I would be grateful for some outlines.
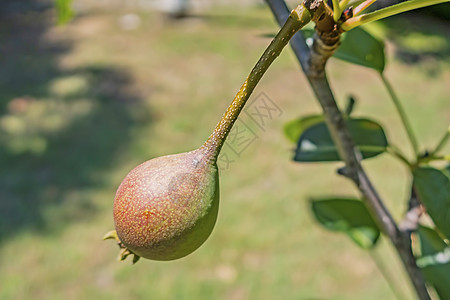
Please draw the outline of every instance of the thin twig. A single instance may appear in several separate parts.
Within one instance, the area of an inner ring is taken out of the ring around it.
[[[388,92],[401,119],[403,125],[405,129],[414,152],[415,157],[417,158],[419,153],[419,148],[417,140],[412,130],[412,127],[407,117],[406,113],[401,104],[399,99],[391,85],[385,76],[381,73],[380,72],[380,77]]]
[[[446,144],[450,137],[450,126],[449,126],[446,132],[439,142],[437,146],[429,153],[429,156],[433,156],[442,150],[442,149]]]
[[[294,48],[293,49],[300,62],[310,84],[322,107],[327,125],[338,150],[340,156],[346,165],[346,174],[355,184],[363,196],[365,203],[381,229],[390,239],[394,245],[402,261],[414,287],[420,299],[430,299],[423,277],[416,264],[409,241],[409,237],[404,235],[398,228],[396,224],[360,163],[361,158],[361,154],[355,147],[342,114],[337,106],[335,99],[331,90],[324,70],[327,59],[332,55],[339,42],[339,37],[331,35],[325,37],[332,37],[326,42],[322,42],[323,35],[319,38],[320,34],[315,36],[314,43],[310,54],[308,54],[307,64],[305,64],[305,58],[302,53]],[[279,22],[283,17],[289,13],[286,5],[283,0],[267,0],[274,14]],[[296,44],[306,46],[305,41],[296,34],[291,41],[291,45]],[[328,43],[334,39],[335,45]],[[321,26],[317,25],[316,31]]]
[[[388,146],[386,149],[387,153],[390,153],[401,161],[410,169],[414,168],[413,167],[412,164],[398,148],[393,145],[388,145]]]

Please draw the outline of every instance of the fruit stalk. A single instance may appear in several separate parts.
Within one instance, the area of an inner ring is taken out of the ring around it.
[[[303,4],[293,10],[285,24],[266,50],[252,70],[224,115],[209,138],[201,148],[193,151],[154,158],[141,164],[128,173],[120,185],[115,196],[113,212],[116,230],[108,233],[104,239],[115,239],[121,249],[119,258],[123,260],[130,255],[134,255],[133,263],[141,257],[162,261],[178,259],[190,254],[203,244],[212,232],[217,218],[219,199],[219,179],[216,161],[221,148],[234,123],[250,95],[263,75],[294,34],[311,20],[311,14]]]
[[[281,52],[295,33],[311,21],[311,14],[302,3],[292,11],[287,20],[278,33],[264,52],[246,79],[232,102],[208,139],[202,147],[207,148],[207,152],[212,156],[207,155],[212,159],[216,160],[228,134],[254,89],[264,74],[272,63]]]

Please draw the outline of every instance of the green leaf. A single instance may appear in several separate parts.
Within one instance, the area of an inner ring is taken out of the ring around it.
[[[341,35],[341,44],[333,56],[336,58],[359,65],[371,68],[381,73],[384,71],[385,65],[384,43],[374,37],[366,31],[359,27],[353,29]],[[301,30],[304,34],[305,38],[310,38],[314,35],[314,30],[308,29]]]
[[[365,249],[369,249],[374,247],[380,235],[380,231],[364,204],[360,200],[347,198],[325,198],[323,199],[316,199],[311,202],[312,211],[317,221],[329,230],[342,232],[348,235],[356,244]]]
[[[299,138],[294,158],[295,161],[305,162],[328,161],[340,161],[339,155],[325,123],[321,122],[312,125],[304,130]],[[388,144],[383,128],[376,122],[366,119],[359,118],[355,119],[349,118],[346,123],[356,145],[362,153],[363,158],[370,158],[385,152]]]
[[[442,171],[444,174],[445,175],[450,178],[450,164],[447,164],[445,168],[442,169]]]
[[[380,41],[361,28],[357,27],[343,35],[340,47],[338,48],[333,57],[352,63],[371,68],[381,73],[382,73],[385,67],[384,43]]]
[[[422,256],[417,259],[417,263],[421,268],[427,282],[433,285],[436,291],[441,299],[450,299],[450,249],[446,243],[442,240],[437,232],[429,227],[419,226],[418,232],[420,240]]]
[[[446,238],[450,239],[450,179],[440,170],[430,167],[421,167],[414,169],[413,174],[414,180],[413,184],[420,199],[425,206],[428,213],[434,222],[437,228],[444,234]]]
[[[285,124],[284,128],[283,129],[284,133],[288,140],[292,141],[293,143],[297,143],[303,131],[309,127],[313,125],[324,121],[324,117],[321,115],[310,115],[289,122]]]
[[[57,12],[58,24],[61,25],[65,24],[71,20],[74,14],[71,6],[73,0],[55,0],[55,4]]]
[[[431,255],[437,254],[436,253],[444,251],[448,246],[445,242],[434,229],[420,225],[418,229],[418,233],[420,238],[421,244],[421,257]]]

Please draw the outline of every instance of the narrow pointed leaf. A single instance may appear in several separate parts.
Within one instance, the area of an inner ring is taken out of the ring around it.
[[[318,222],[329,230],[342,232],[348,235],[356,244],[365,249],[369,249],[374,247],[380,235],[380,231],[364,204],[360,200],[347,198],[326,198],[324,199],[320,199],[312,200],[311,205],[312,211],[314,216]]]
[[[447,239],[450,239],[450,179],[440,170],[430,167],[421,167],[414,169],[413,174],[414,180],[413,184],[420,199],[425,206],[428,213],[434,222],[437,228],[444,234]]]
[[[339,155],[325,123],[321,122],[312,125],[304,130],[299,138],[294,158],[295,161],[304,162],[331,161],[340,161]],[[379,124],[371,120],[358,118],[359,119],[347,119],[347,125],[350,132],[356,145],[362,153],[363,158],[370,158],[385,152],[388,142],[383,129]]]

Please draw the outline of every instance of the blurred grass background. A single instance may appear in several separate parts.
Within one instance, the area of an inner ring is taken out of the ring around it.
[[[393,249],[384,241],[371,253],[359,250],[347,237],[325,231],[315,223],[309,211],[308,197],[332,194],[358,196],[353,186],[334,172],[341,164],[296,164],[290,160],[294,146],[283,137],[282,124],[301,115],[321,112],[290,49],[284,52],[262,80],[254,95],[264,92],[284,112],[258,132],[258,139],[227,168],[221,171],[221,206],[215,231],[205,245],[188,257],[172,262],[139,261],[136,265],[115,261],[119,249],[113,243],[100,240],[104,233],[113,228],[112,204],[116,188],[126,173],[139,163],[157,156],[195,149],[206,139],[277,28],[269,9],[260,3],[251,1],[210,3],[194,8],[191,17],[176,21],[166,19],[163,14],[140,2],[75,0],[76,16],[67,26],[58,27],[50,1],[27,1],[0,3],[0,299],[374,299],[394,299],[394,295],[371,257],[377,256],[403,296],[412,299],[411,291]],[[377,36],[389,39],[387,46],[388,64],[386,75],[393,83],[408,113],[423,149],[433,147],[447,128],[450,119],[449,22],[416,13],[397,17],[365,27]],[[409,149],[400,121],[377,75],[369,70],[332,59],[328,67],[329,78],[341,105],[351,93],[358,101],[354,115],[374,118],[385,126],[391,143]],[[386,154],[365,163],[369,173],[396,218],[401,218],[409,192],[410,177],[402,165]]]

